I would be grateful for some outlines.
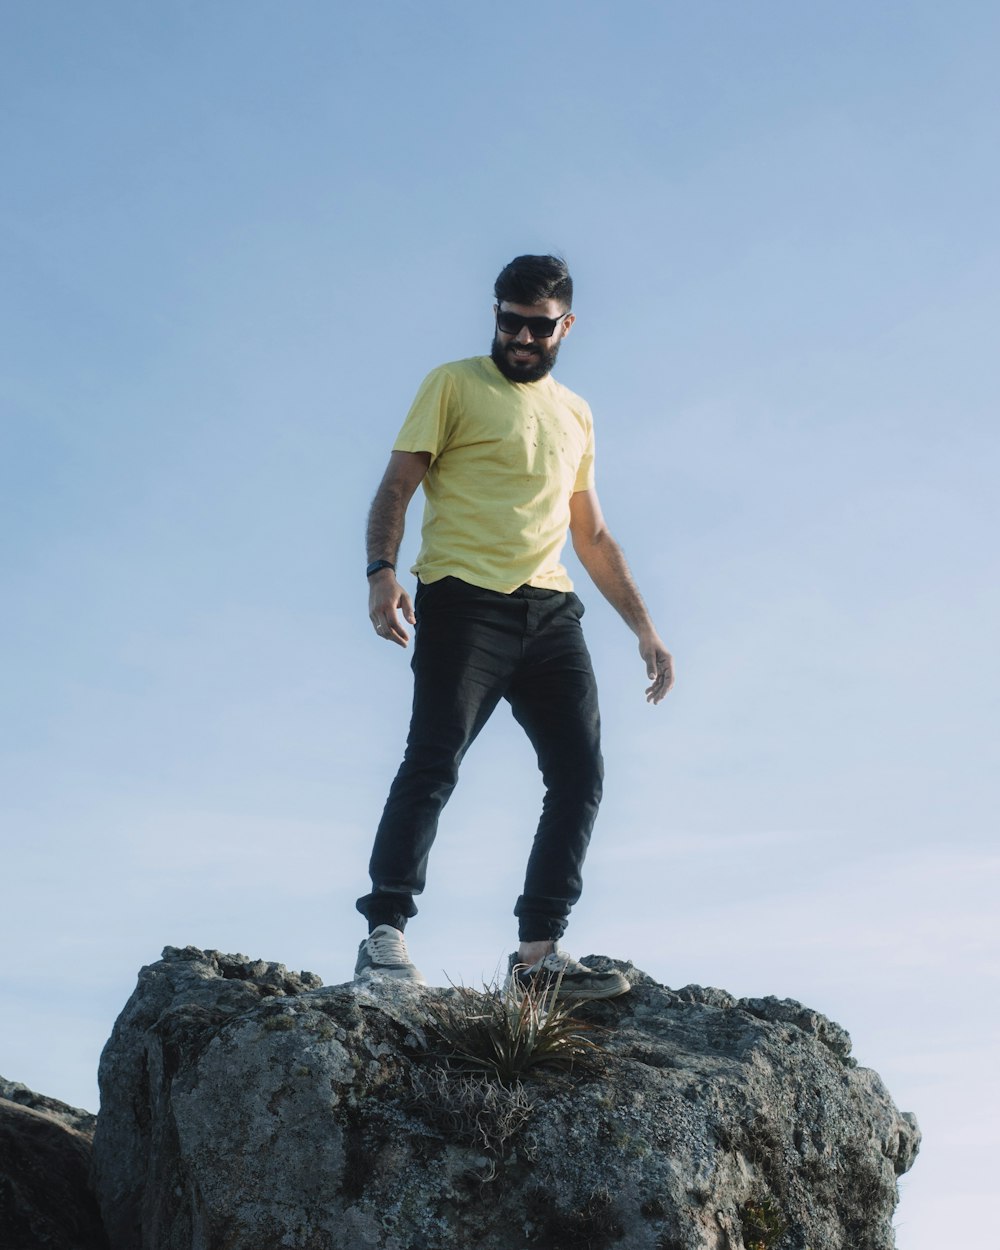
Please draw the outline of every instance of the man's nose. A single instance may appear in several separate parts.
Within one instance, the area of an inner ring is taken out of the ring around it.
[[[534,341],[530,331],[527,325],[523,325],[515,336],[515,341],[526,344]]]

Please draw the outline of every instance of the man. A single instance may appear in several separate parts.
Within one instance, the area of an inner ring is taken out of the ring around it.
[[[603,771],[596,683],[579,621],[584,610],[559,559],[568,531],[578,557],[596,585],[636,634],[649,679],[647,701],[658,704],[673,684],[672,659],[656,631],[620,549],[606,527],[594,486],[592,417],[587,403],[550,377],[561,344],[573,328],[572,282],[564,261],[550,256],[519,256],[502,270],[495,284],[495,332],[491,355],[443,365],[426,378],[402,427],[371,508],[366,534],[371,625],[383,639],[405,648],[410,640],[402,619],[415,627],[413,711],[405,755],[386,802],[370,863],[372,891],[356,904],[369,923],[369,938],[361,943],[355,976],[381,975],[423,983],[407,952],[402,930],[416,911],[413,898],[422,891],[438,818],[456,783],[461,759],[503,697],[536,750],[547,793],[526,869],[524,890],[513,910],[519,921],[519,950],[510,956],[510,976],[523,984],[557,975],[563,998],[610,998],[631,988],[622,973],[590,970],[556,946],[582,888],[581,870],[602,792]],[[426,496],[415,603],[397,579],[395,567],[408,503],[420,483]]]

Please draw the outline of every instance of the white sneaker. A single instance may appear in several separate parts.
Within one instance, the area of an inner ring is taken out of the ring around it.
[[[411,982],[423,985],[427,982],[409,957],[403,933],[391,925],[384,924],[376,927],[366,940],[360,943],[354,975],[354,980],[361,980],[373,976],[378,976]]]
[[[603,972],[587,967],[557,946],[553,951],[531,966],[518,962],[516,953],[509,955],[507,985],[514,983],[525,989],[535,986],[556,992],[556,997],[565,1001],[581,1001],[617,997],[631,990],[630,981],[618,970]]]

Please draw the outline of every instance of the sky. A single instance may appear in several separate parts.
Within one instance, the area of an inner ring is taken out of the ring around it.
[[[408,656],[371,634],[363,569],[363,518],[418,383],[435,364],[488,351],[494,276],[517,253],[559,252],[575,275],[577,320],[555,375],[589,400],[597,421],[597,491],[677,667],[677,688],[653,709],[634,639],[569,556],[601,689],[608,784],[566,948],[629,959],[664,983],[795,998],[839,1021],[925,1136],[896,1215],[899,1250],[978,1244],[1000,1147],[997,736],[998,322],[1000,318],[1000,11],[991,3],[568,3],[513,10],[472,3],[57,2],[0,2],[0,478],[2,597],[0,1074],[93,1111],[99,1052],[142,967],[169,944],[245,952],[343,983],[353,971],[371,838],[405,738],[410,696]],[[504,964],[541,789],[528,743],[500,710],[470,754],[440,830],[409,948],[431,982],[478,984]],[[420,527],[414,504],[402,554],[411,563]]]

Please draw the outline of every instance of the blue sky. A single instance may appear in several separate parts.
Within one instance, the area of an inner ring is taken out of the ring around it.
[[[364,512],[418,381],[434,364],[487,350],[494,274],[519,251],[560,251],[575,272],[578,320],[557,371],[595,410],[601,502],[678,664],[677,690],[651,710],[633,639],[576,568],[606,721],[607,794],[567,946],[630,958],[662,981],[797,998],[841,1021],[927,1139],[897,1214],[901,1250],[978,1241],[997,1141],[997,703],[998,86],[1000,15],[992,4],[556,4],[517,13],[466,3],[5,4],[0,10],[2,556],[3,1008],[0,1073],[71,1102],[96,1107],[96,1058],[139,968],[169,943],[239,950],[345,981],[352,970],[370,838],[404,738],[410,693],[406,657],[370,635],[361,567]],[[411,947],[430,979],[476,982],[503,961],[540,792],[528,746],[501,714],[476,746],[444,823]],[[419,512],[412,510],[405,552],[414,554]]]

